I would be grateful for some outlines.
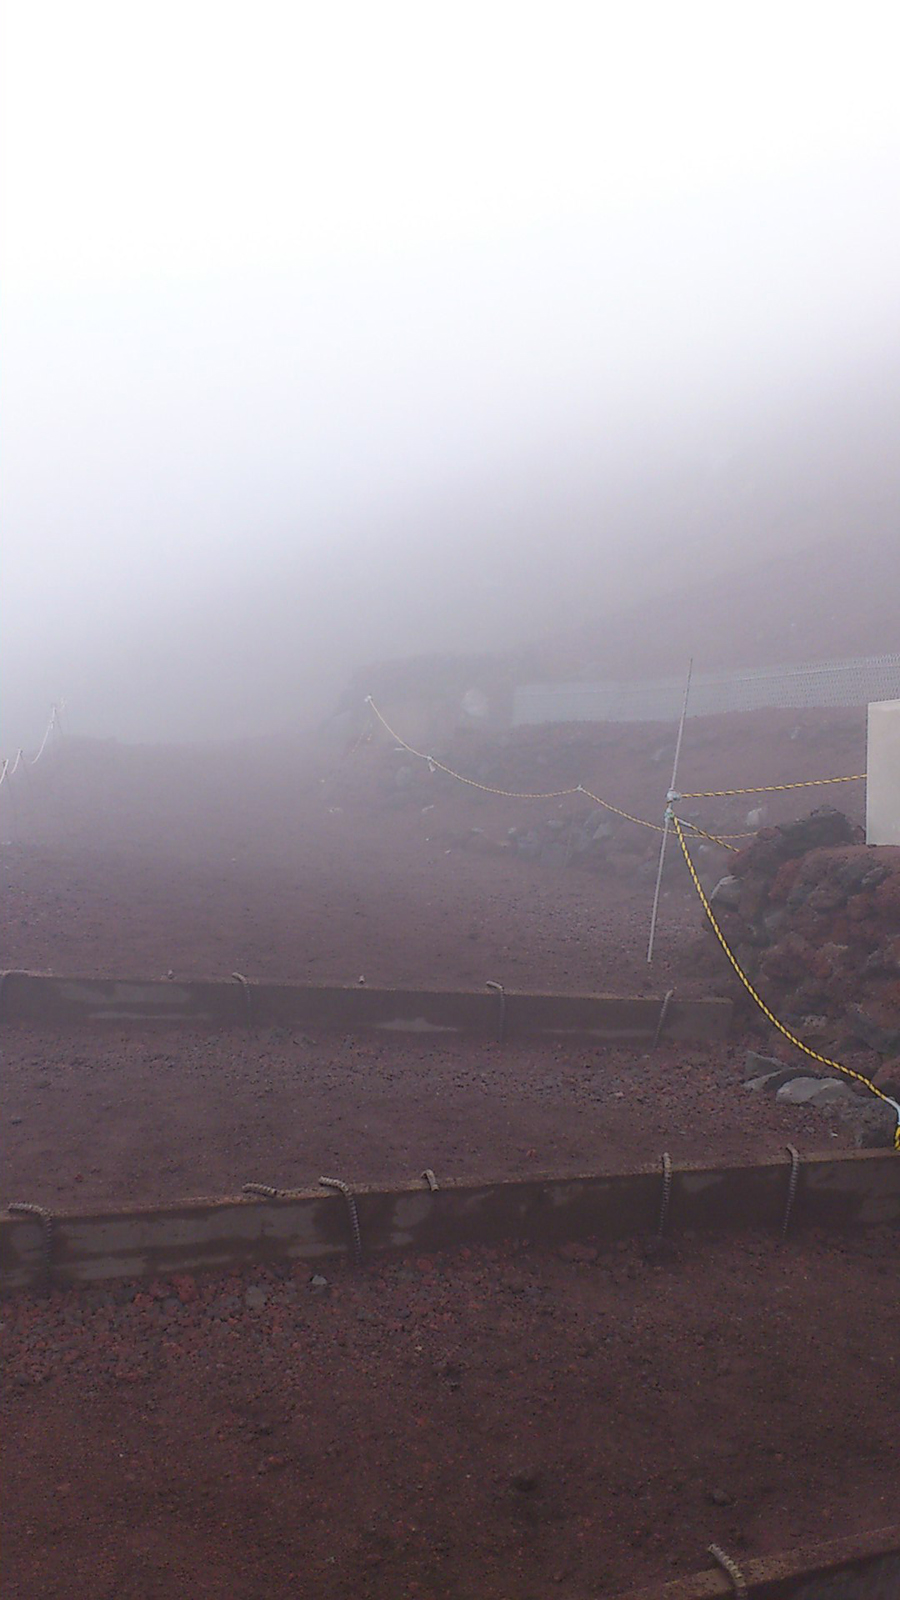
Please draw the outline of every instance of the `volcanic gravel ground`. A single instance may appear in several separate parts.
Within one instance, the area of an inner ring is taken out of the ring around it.
[[[428,1600],[581,1600],[702,1568],[713,1539],[739,1557],[879,1527],[896,1518],[897,1233],[676,1241],[649,1259],[633,1245],[602,1254],[583,1244],[553,1254],[524,1246],[325,1270],[326,1287],[313,1288],[308,1268],[16,1296],[2,1305],[4,1593],[8,1600],[296,1600],[296,1596]],[[673,848],[652,972],[644,960],[658,834],[623,823],[612,861],[592,871],[521,858],[508,830],[582,824],[588,801],[509,801],[461,787],[379,739],[327,765],[297,745],[160,751],[75,742],[3,789],[2,965],[74,975],[199,976],[479,988],[490,978],[519,989],[712,993],[731,984]],[[658,1052],[327,1038],[270,1029],[257,1035],[7,1027],[5,1195],[73,1208],[235,1191],[246,1179],[300,1187],[329,1169],[354,1182],[408,1182],[429,1165],[446,1178],[621,1168],[672,1157],[713,1160],[847,1145],[845,1124],[741,1090],[742,1047],[661,1047]],[[585,786],[648,819],[660,816],[671,769],[672,728],[545,729],[458,740],[440,754],[481,782],[516,791]],[[684,789],[728,788],[863,770],[865,713],[786,713],[688,721],[681,773]],[[850,785],[764,797],[768,821],[787,820],[826,800],[858,815],[861,796]],[[742,832],[751,798],[689,802],[702,827]],[[695,847],[707,883],[727,869],[727,853]]]
[[[353,1182],[408,1183],[430,1166],[441,1176],[479,1179],[551,1172],[622,1170],[658,1160],[664,1149],[678,1159],[716,1160],[782,1155],[788,1141],[804,1151],[841,1149],[853,1143],[850,1127],[836,1111],[777,1105],[771,1096],[743,1090],[744,1049],[736,1044],[701,1047],[662,1045],[653,1053],[621,1048],[501,1045],[461,1039],[451,1045],[290,1034],[283,1030],[219,1035],[179,1029],[121,1033],[94,1026],[63,1034],[18,1026],[6,1029],[7,1134],[2,1196],[66,1208],[235,1193],[245,1180],[298,1188],[332,1171]]]
[[[0,932],[2,966],[83,976],[212,977],[239,972],[263,980],[478,988],[489,978],[518,989],[634,993],[703,993],[731,982],[724,959],[697,936],[704,918],[674,839],[670,843],[654,965],[645,960],[660,834],[615,818],[614,858],[594,868],[523,859],[510,844],[509,830],[568,826],[595,810],[581,795],[548,801],[513,800],[465,786],[392,748],[384,733],[330,764],[304,747],[150,749],[85,742],[60,750],[16,797],[0,798],[0,822],[6,839]],[[605,726],[522,730],[495,736],[460,735],[441,755],[477,780],[503,789],[541,791],[584,785],[639,816],[661,821],[674,741],[672,728]],[[717,788],[864,771],[865,712],[763,712],[688,722],[682,760],[683,787]],[[681,809],[709,830],[746,831],[748,808],[764,803],[768,821],[786,820],[827,801],[861,815],[860,784],[686,803]],[[729,867],[725,850],[700,843],[691,846],[708,887]]]
[[[803,1237],[781,1248],[773,1238],[677,1239],[661,1257],[631,1247],[477,1250],[407,1261],[381,1260],[359,1275],[342,1266],[326,1267],[327,1287],[314,1288],[307,1269],[115,1286],[37,1299],[20,1295],[2,1308],[5,1600],[139,1600],[188,1594],[199,1600],[294,1600],[297,1596],[440,1600],[607,1596],[632,1583],[660,1581],[706,1567],[712,1540],[740,1559],[885,1526],[896,1517],[897,1234],[876,1231],[858,1236]]]

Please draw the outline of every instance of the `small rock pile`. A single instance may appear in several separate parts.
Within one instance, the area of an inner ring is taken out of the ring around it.
[[[865,1075],[886,1093],[900,1097],[900,848],[864,845],[861,834],[841,812],[825,806],[798,822],[762,829],[749,846],[733,859],[731,873],[717,884],[711,896],[713,911],[740,965],[771,1010],[805,1042],[823,1054],[840,1059],[866,1054]],[[770,1043],[781,1054],[780,1036],[773,1030]]]
[[[570,866],[596,872],[609,872],[621,876],[651,877],[655,872],[659,846],[657,837],[646,838],[643,830],[627,822],[623,823],[605,809],[595,809],[586,816],[571,812],[556,818],[546,818],[526,828],[511,828],[508,833],[506,846],[522,859],[539,861],[544,865],[552,867]]]

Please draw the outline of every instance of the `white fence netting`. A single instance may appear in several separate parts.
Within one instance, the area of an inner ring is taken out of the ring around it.
[[[687,715],[694,716],[777,707],[798,709],[861,706],[873,701],[900,698],[900,653],[834,662],[714,675],[693,675]],[[684,678],[632,683],[611,681],[524,685],[514,691],[513,726],[571,722],[621,722],[676,721],[680,715],[684,692]]]

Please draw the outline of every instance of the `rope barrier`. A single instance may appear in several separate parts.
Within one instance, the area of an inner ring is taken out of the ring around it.
[[[808,787],[865,780],[867,773],[811,780],[805,780],[789,783],[743,788],[737,788],[721,791],[708,791],[689,793],[680,793],[671,797],[678,800],[727,797],[748,794],[757,794],[779,792]]]
[[[753,834],[731,835],[717,835],[710,833],[684,818],[683,824],[691,828],[695,833],[719,845],[732,853],[739,853],[736,846],[727,842],[728,839],[734,838],[753,837]]]
[[[545,792],[527,792],[509,791],[480,782],[456,771],[434,757],[417,749],[404,740],[388,722],[371,697],[367,695],[366,702],[375,716],[398,747],[415,757],[426,762],[432,772],[439,771],[470,787],[505,798],[521,800],[546,800],[563,798],[581,794],[598,806],[633,823],[658,832],[663,832],[661,825],[648,821],[612,804],[580,784],[561,790]]]
[[[51,712],[51,716],[40,747],[37,753],[30,764],[35,765],[41,758],[44,753],[48,741],[51,734],[57,726],[57,711],[55,705]]]
[[[21,746],[18,750],[12,765],[9,758],[4,758],[0,767],[0,787],[6,779],[11,780],[20,765],[25,769],[29,766],[35,766],[43,755],[51,735],[55,731],[61,732],[61,724],[57,707],[53,705],[50,718],[39,748],[36,755],[29,760]]]
[[[687,847],[681,822],[675,814],[671,812],[671,818],[692,880],[714,932],[726,956],[741,982],[768,1021],[793,1045],[808,1057],[853,1079],[890,1107],[898,1118],[893,1142],[896,1149],[900,1151],[900,1104],[887,1095],[862,1074],[812,1049],[801,1040],[777,1018],[758,993],[736,959],[717,921],[708,898],[703,889]]]
[[[571,795],[585,795],[586,800],[593,800],[594,805],[640,827],[648,827],[655,834],[666,832],[659,822],[652,822],[605,799],[580,783],[569,789],[550,789],[540,794],[511,789],[495,789],[492,784],[483,784],[476,778],[468,778],[423,750],[418,750],[398,733],[372,699],[372,694],[366,694],[365,702],[399,749],[415,756],[417,762],[427,762],[432,773],[440,773],[484,794],[498,795],[505,800],[564,800]],[[849,784],[865,777],[866,773],[856,773],[853,778],[813,778],[797,784],[770,784],[760,789],[710,789],[694,794],[671,794],[668,800],[714,800],[732,795],[750,795],[769,794],[776,789],[806,789],[812,784]],[[711,834],[694,822],[682,817],[682,826],[737,855],[737,847],[728,841],[734,838],[756,838],[756,830],[752,829],[744,834]]]
[[[579,784],[574,792],[579,792],[583,794],[602,808],[631,822],[659,833],[664,831],[662,826],[639,817],[611,804]]]
[[[580,794],[600,808],[634,824],[658,833],[665,832],[663,826],[612,804],[580,783],[570,788],[545,792],[527,792],[509,791],[486,784],[458,772],[441,761],[409,744],[389,723],[371,697],[367,695],[366,704],[397,746],[415,758],[426,762],[432,772],[439,771],[468,786],[500,797],[521,800],[547,800],[564,798]],[[755,831],[718,835],[707,831],[687,819],[682,819],[682,824],[696,834],[736,854],[736,847],[727,841],[755,838]],[[673,793],[669,799],[680,800],[768,792],[770,788],[720,791],[692,794]],[[805,788],[806,782],[797,784],[769,786],[775,789]],[[850,778],[810,780],[814,783],[856,781]]]
[[[575,788],[571,788],[555,791],[537,793],[521,793],[503,790],[482,783],[457,772],[434,757],[413,747],[398,734],[387,721],[370,696],[365,700],[382,725],[398,746],[411,755],[426,762],[432,772],[439,771],[473,788],[507,798],[537,800],[545,800],[566,797],[579,791]]]

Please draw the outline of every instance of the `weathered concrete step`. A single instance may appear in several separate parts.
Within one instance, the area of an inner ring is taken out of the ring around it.
[[[487,1038],[584,1037],[609,1042],[635,1042],[654,1038],[665,1008],[660,1036],[672,1040],[720,1040],[728,1034],[732,1005],[726,999],[673,999],[639,996],[525,993],[486,986],[484,990],[460,991],[255,983],[242,979],[171,982],[166,980],[69,978],[9,971],[0,975],[0,1021],[57,1024],[97,1021],[240,1026],[296,1025],[345,1032],[374,1031],[441,1036],[472,1034]]]
[[[732,1600],[736,1594],[745,1593],[748,1600],[896,1600],[900,1593],[900,1529],[897,1525],[764,1558],[740,1558],[737,1564],[745,1587],[742,1591],[718,1563],[706,1571],[666,1583],[659,1583],[617,1596],[615,1600]]]
[[[46,1242],[50,1237],[49,1274],[57,1285],[215,1270],[262,1261],[319,1260],[352,1250],[353,1236],[345,1195],[319,1188],[271,1198],[228,1198],[90,1214],[18,1215],[0,1218],[0,1288],[38,1287],[47,1281]],[[363,1253],[410,1249],[423,1253],[515,1238],[558,1244],[588,1238],[604,1242],[657,1233],[666,1185],[661,1162],[629,1173],[540,1177],[487,1184],[452,1182],[433,1191],[424,1178],[413,1187],[385,1190],[363,1187],[353,1193]],[[737,1230],[760,1226],[779,1234],[790,1199],[792,1165],[788,1157],[746,1165],[671,1164],[665,1232]],[[891,1150],[805,1157],[799,1165],[790,1225],[857,1226],[900,1222],[900,1157]],[[245,1176],[265,1180],[265,1172]]]

